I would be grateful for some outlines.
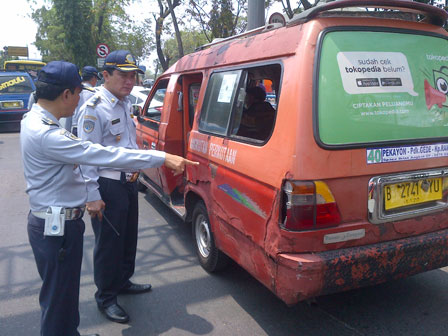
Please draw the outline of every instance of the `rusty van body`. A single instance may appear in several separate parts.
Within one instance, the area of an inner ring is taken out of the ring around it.
[[[164,167],[144,171],[139,182],[149,188],[192,226],[199,262],[209,272],[223,268],[228,258],[233,259],[286,303],[291,304],[309,298],[401,278],[448,265],[448,67],[448,34],[443,28],[448,16],[444,10],[411,1],[353,1],[331,2],[301,13],[282,27],[267,27],[205,47],[180,59],[156,81],[138,118],[137,133],[139,145],[143,148],[157,149],[184,156],[200,162],[199,166],[188,167],[184,176],[175,176]],[[270,120],[269,134],[242,133],[246,88],[261,86],[269,95],[275,114]]]

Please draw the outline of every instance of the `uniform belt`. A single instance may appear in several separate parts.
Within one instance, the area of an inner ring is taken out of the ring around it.
[[[85,207],[77,207],[73,208],[65,208],[65,220],[75,220],[83,217],[84,211],[85,211]],[[46,217],[46,211],[32,211],[31,213],[36,217],[43,219],[47,218]]]
[[[121,174],[121,172],[119,171],[105,170],[103,170],[99,172],[99,176],[115,180],[120,180]]]
[[[99,176],[115,180],[124,180],[124,178],[126,182],[135,182],[140,174],[138,172],[130,173],[126,173],[118,171],[108,170],[103,170],[99,172]]]

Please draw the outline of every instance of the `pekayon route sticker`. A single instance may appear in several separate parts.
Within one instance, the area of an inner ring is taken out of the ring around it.
[[[367,164],[385,163],[390,162],[404,161],[424,159],[431,158],[448,157],[448,143],[441,143],[437,144],[425,145],[379,148],[367,149],[366,152],[367,160]]]

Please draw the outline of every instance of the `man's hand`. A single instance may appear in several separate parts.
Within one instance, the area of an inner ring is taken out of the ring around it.
[[[179,156],[166,153],[165,161],[164,165],[173,171],[174,175],[177,175],[183,173],[186,165],[199,165],[199,162],[191,161],[182,157]]]
[[[96,200],[98,201],[87,202],[86,204],[86,208],[89,214],[92,218],[94,218],[98,216],[99,221],[102,221],[102,209],[103,211],[105,207],[105,203],[101,200]]]

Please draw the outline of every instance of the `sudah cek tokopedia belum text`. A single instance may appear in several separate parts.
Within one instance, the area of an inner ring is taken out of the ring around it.
[[[391,72],[404,72],[405,70],[404,66],[397,67],[393,67],[390,59],[382,59],[379,61],[376,59],[368,59],[366,60],[358,60],[359,65],[372,65],[370,66],[364,66],[358,67],[354,66],[350,67],[345,67],[345,71],[348,73],[363,73],[386,72],[384,73]]]
[[[384,66],[358,67],[353,66],[351,67],[345,67],[345,71],[348,73],[360,73],[365,74],[363,73],[388,72],[402,72],[406,71],[404,66],[398,67],[388,66]]]

